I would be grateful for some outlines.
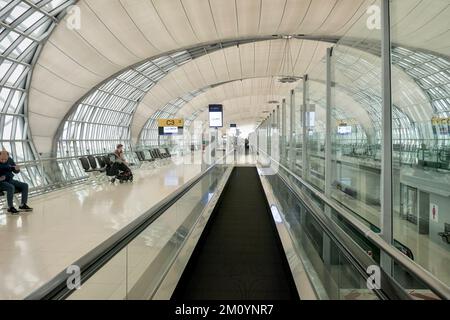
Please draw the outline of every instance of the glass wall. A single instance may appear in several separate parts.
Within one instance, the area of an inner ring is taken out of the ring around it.
[[[56,24],[56,18],[75,1],[71,0],[27,1],[13,0],[0,0],[0,18],[2,22],[0,29],[0,147],[8,150],[17,163],[22,164],[22,170],[18,178],[34,187],[42,186],[48,183],[48,177],[43,173],[42,168],[37,162],[39,157],[35,151],[30,136],[27,120],[27,108],[28,90],[33,68],[42,46]]]
[[[332,196],[363,219],[378,227],[380,226],[381,196],[381,146],[382,82],[381,77],[382,63],[379,54],[381,46],[381,29],[375,25],[370,29],[367,24],[367,16],[363,15],[354,26],[337,44],[333,49],[331,60],[332,79],[331,98],[331,112],[337,117],[332,123],[331,129],[333,156],[331,164],[332,186]],[[381,1],[375,1],[374,5],[381,9]],[[358,41],[354,40],[358,34]]]
[[[371,2],[365,13],[356,18],[352,27],[332,48],[327,67],[327,57],[309,67],[307,77],[300,81],[287,103],[281,122],[286,124],[285,137],[286,155],[281,154],[281,164],[300,177],[315,189],[325,194],[327,189],[331,190],[328,196],[404,254],[449,286],[450,279],[450,174],[450,48],[443,38],[448,39],[448,22],[450,18],[449,1],[380,0]],[[389,62],[383,56],[383,8],[390,9],[391,72],[384,71]],[[408,281],[408,275],[395,263],[390,271],[387,263],[382,265],[405,287],[427,294],[420,283]],[[259,128],[259,140],[269,145],[272,137],[267,135],[268,119]],[[327,106],[330,112],[331,124],[327,129]],[[328,154],[326,147],[327,136],[332,143]],[[386,127],[392,134],[385,134]],[[388,188],[392,184],[392,194]]]
[[[127,69],[104,83],[84,97],[80,103],[74,106],[66,121],[62,123],[58,140],[57,157],[63,157],[80,155],[105,153],[113,151],[118,143],[123,143],[126,149],[131,149],[131,133],[130,128],[135,109],[147,92],[160,80],[176,67],[192,59],[191,53],[187,51],[181,51],[169,55],[151,59]]]
[[[323,81],[326,70],[326,56],[321,61],[314,66],[310,73],[308,73],[307,90],[305,90],[305,104],[303,107],[302,117],[304,118],[305,133],[306,146],[305,150],[306,154],[304,157],[306,170],[304,174],[305,179],[317,188],[324,192],[325,176],[325,156],[326,114],[326,86]]]
[[[449,2],[445,0],[425,0],[420,2],[404,0],[390,0],[391,10],[392,90],[393,103],[400,105],[414,126],[415,132],[393,129],[394,146],[394,236],[411,249],[417,262],[450,286],[450,119],[450,48],[440,41],[438,37],[431,36],[425,22],[429,18],[447,28],[447,41],[450,12]],[[414,30],[410,26],[412,15],[421,21],[424,27]],[[401,44],[410,44],[407,47]]]

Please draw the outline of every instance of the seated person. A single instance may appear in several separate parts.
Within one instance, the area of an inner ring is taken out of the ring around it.
[[[28,184],[18,181],[13,179],[15,174],[20,173],[20,168],[9,155],[9,153],[4,150],[0,152],[0,191],[6,192],[7,196],[7,203],[9,208],[7,211],[12,214],[17,214],[19,211],[14,207],[13,202],[13,198],[16,188],[21,191],[22,197],[22,205],[18,208],[22,211],[30,211],[34,210],[27,205],[28,195]]]
[[[120,171],[131,172],[131,170],[129,167],[129,165],[124,156],[123,146],[122,144],[118,144],[114,153],[116,156],[116,162],[120,163],[118,167]]]

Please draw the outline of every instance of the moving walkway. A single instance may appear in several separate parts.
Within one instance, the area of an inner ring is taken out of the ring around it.
[[[261,161],[257,168],[245,168],[216,164],[206,169],[173,194],[159,203],[109,239],[64,270],[51,281],[29,296],[28,299],[139,299],[208,300],[220,299],[229,300],[366,299],[450,299],[449,288],[394,247],[383,242],[378,234],[362,223],[333,201],[325,198],[306,182],[280,165],[274,170],[272,161]]]

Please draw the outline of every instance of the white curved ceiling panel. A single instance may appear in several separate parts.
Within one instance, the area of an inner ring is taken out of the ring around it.
[[[321,10],[330,14],[326,19],[323,24],[320,28],[314,31],[315,32],[323,34],[329,34],[335,32],[343,32],[348,29],[352,22],[354,22],[355,18],[359,17],[367,11],[367,7],[371,4],[377,2],[373,0],[370,0],[362,2],[358,0],[340,0],[336,1],[328,1],[328,7],[324,6]],[[326,11],[331,8],[331,11]]]
[[[277,1],[263,0],[260,10],[260,19],[258,29],[260,34],[276,34],[278,31],[283,18],[284,12],[285,14],[286,1]],[[296,24],[296,21],[292,21],[292,24],[288,27],[291,31],[295,28],[291,28]],[[300,17],[301,13],[299,10],[298,14]],[[301,1],[304,2],[309,2],[307,1]],[[295,1],[298,3],[300,1]]]
[[[200,42],[206,42],[214,38],[219,38],[216,30],[214,18],[213,18],[208,0],[200,0],[196,1],[186,0],[181,0],[184,7],[191,26],[196,36]]]
[[[185,94],[209,86],[221,83],[238,80],[244,78],[265,78],[280,75],[281,64],[286,44],[286,40],[271,40],[260,42],[245,44],[224,49],[198,58],[183,65],[171,73],[152,88],[144,98],[143,103],[148,106],[152,106],[158,109],[163,107],[166,103],[184,95]],[[297,57],[295,70],[297,75],[303,75],[307,70],[313,61],[319,61],[325,54],[326,50],[331,44],[323,43],[319,45],[319,42],[306,40],[290,40],[294,44],[291,48],[293,57]],[[149,119],[152,114],[146,114],[140,111],[140,106],[138,106],[131,128],[132,135],[135,139],[139,133],[143,128],[138,126],[145,122],[142,117]],[[240,66],[242,59],[241,54],[258,58],[254,59],[254,73],[243,76],[240,71]],[[196,73],[196,69],[192,66],[201,65],[209,65],[212,67],[200,69],[202,73],[200,78]],[[185,84],[190,82],[194,84],[191,90],[186,90]],[[199,79],[210,79],[214,81],[207,83]],[[198,79],[198,82],[193,83],[193,79]],[[259,82],[255,81],[251,85],[253,86]],[[195,77],[190,77],[192,71]]]
[[[301,22],[297,30],[299,33],[306,34],[311,34],[321,30],[319,28],[323,27],[328,18],[333,16],[331,13],[336,6],[339,1],[337,0],[314,0],[310,2],[307,14]],[[331,33],[333,33],[337,30],[331,30]]]
[[[73,31],[65,27],[66,32],[71,33],[76,32],[85,41],[97,52],[113,64],[121,68],[125,67],[144,58],[144,56],[139,56],[129,48],[130,42],[127,44],[121,41],[126,35],[131,37],[127,30],[123,30],[120,35],[114,32],[118,30],[111,29],[114,22],[109,19],[105,20],[99,15],[102,11],[103,16],[107,15],[111,16],[113,11],[118,15],[122,12],[119,6],[111,6],[115,1],[108,1],[100,0],[104,5],[102,6],[94,5],[98,0],[85,0],[78,3],[81,9],[81,29]],[[136,42],[134,46],[139,45]],[[151,55],[153,52],[149,52]]]
[[[106,34],[113,35],[116,41],[120,43],[125,49],[126,53],[131,55],[131,58],[142,60],[159,52],[147,39],[143,33],[138,29],[129,15],[121,1],[101,0],[91,0],[86,2],[86,3],[95,17],[100,20],[107,30]],[[125,63],[128,63],[128,58]],[[98,49],[102,52],[101,48]],[[94,29],[96,32],[98,29]],[[128,55],[125,56],[127,59]]]
[[[133,22],[150,44],[151,43],[159,52],[163,52],[171,50],[177,47],[177,43],[169,32],[166,26],[165,26],[153,4],[152,1],[132,0],[121,0],[122,4]],[[117,0],[107,0],[110,1],[119,1]]]
[[[286,1],[282,18],[277,11],[275,18],[270,18],[271,13],[270,9],[275,10],[272,6],[277,6],[278,4],[269,0],[265,0],[264,3],[265,6],[270,6],[273,8],[267,8],[269,9],[264,11],[266,19],[273,19],[275,26],[280,34],[291,34],[294,29],[296,33],[300,33],[298,28],[306,15],[310,6],[311,1],[302,1],[290,0]]]
[[[69,80],[73,77],[81,79],[80,81],[89,83],[90,77],[93,75],[100,79],[107,77],[114,68],[119,68],[122,66],[113,62],[86,41],[80,34],[73,32],[64,32],[65,29],[57,28],[48,42],[45,47],[45,54],[42,54],[38,63],[61,75]],[[64,73],[75,64],[77,73],[70,74]]]
[[[231,39],[239,37],[238,24],[236,13],[235,1],[210,0],[211,12],[213,18],[215,23],[215,27],[217,30],[217,34],[220,39]]]
[[[90,56],[82,45],[79,46],[75,45],[73,50],[80,51],[84,51],[85,55],[81,54],[77,57],[78,60],[73,59],[70,55],[66,54],[66,51],[62,51],[61,44],[55,45],[51,40],[45,45],[46,54],[41,56],[37,64],[47,69],[55,74],[62,79],[70,83],[75,83],[80,86],[88,88],[91,84],[94,85],[102,80],[107,74],[107,70],[111,69],[112,65],[101,59],[96,59],[92,56]],[[66,42],[71,45],[77,41],[74,39],[70,39]],[[69,75],[66,71],[70,69],[74,72]],[[40,81],[33,81],[33,84]],[[38,79],[37,77],[33,77],[33,79]],[[93,60],[88,62],[91,58]]]
[[[193,43],[197,43],[201,40],[196,36],[190,22],[190,21],[186,15],[184,7],[182,1],[153,0],[155,1],[152,1],[157,12],[160,18],[169,32],[172,37],[179,47],[184,47],[189,45]]]
[[[260,16],[261,6],[261,2],[255,1],[237,0],[236,2],[237,6],[236,9],[238,25],[239,25],[239,37],[248,37],[259,33]]]
[[[380,39],[380,32],[367,29],[367,6],[378,2],[373,0],[183,0],[81,0],[77,3],[81,10],[81,30],[69,30],[64,20],[60,23],[44,48],[38,62],[41,70],[34,74],[31,84],[35,91],[29,102],[29,112],[39,114],[42,101],[61,101],[52,105],[61,113],[65,113],[92,88],[119,71],[141,60],[188,47],[228,40],[247,38],[255,38],[277,34],[299,35],[334,38],[345,36],[353,41]],[[250,77],[262,77],[279,72],[281,46],[274,42],[260,42],[216,52],[205,59],[200,58],[178,75],[173,72],[175,92],[183,94],[187,90],[204,87],[218,82]],[[448,0],[409,0],[394,2],[392,20],[394,35],[394,42],[406,47],[425,49],[449,56],[450,47],[448,43],[450,14]],[[297,44],[300,48],[291,48],[295,62],[295,74],[307,73],[325,45],[305,41]],[[158,88],[151,99],[165,103],[165,99],[174,96],[171,91],[165,93]],[[34,127],[41,125],[30,119],[31,132],[35,132]],[[48,130],[48,139],[53,139],[55,132]],[[144,112],[137,111],[135,115],[144,116]],[[55,83],[44,88],[43,84]],[[163,85],[172,90],[173,86]]]

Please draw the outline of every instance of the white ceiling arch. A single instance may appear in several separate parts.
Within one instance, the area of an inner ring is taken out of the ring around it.
[[[285,51],[287,40],[269,40],[244,44],[223,49],[190,61],[169,74],[152,88],[137,107],[131,126],[131,131],[134,142],[138,137],[138,135],[152,114],[166,105],[168,101],[171,101],[187,93],[220,83],[224,83],[232,81],[251,78],[255,79],[259,78],[266,80],[242,82],[247,86],[241,90],[250,92],[255,87],[277,87],[279,83],[275,77],[281,75],[282,62]],[[290,49],[293,60],[293,71],[295,75],[304,75],[326,54],[326,49],[333,44],[320,41],[290,39]],[[231,86],[224,86],[225,90]]]
[[[167,103],[189,92],[198,90],[206,86],[215,85],[214,81],[223,82],[230,81],[230,75],[237,77],[252,77],[252,71],[246,73],[239,69],[239,61],[245,60],[245,54],[266,57],[270,56],[271,49],[275,48],[272,52],[281,52],[282,43],[286,40],[274,40],[241,45],[238,50],[244,54],[230,54],[238,48],[231,47],[191,61],[182,66],[170,74],[149,91],[137,109],[132,125],[132,135],[135,141],[143,126],[154,113],[164,107]],[[381,100],[381,58],[369,52],[345,46],[340,46],[334,53],[337,86],[336,95],[337,107],[341,109],[341,114],[350,114],[353,118],[357,119],[369,136],[373,136],[380,128],[380,113],[377,109]],[[324,99],[325,91],[324,83],[326,74],[324,61],[325,51],[331,44],[322,42],[295,40],[291,48],[294,57],[298,58],[294,68],[296,75],[308,74],[312,82],[311,89],[311,96],[320,97]],[[392,70],[395,80],[395,88],[397,92],[393,98],[394,105],[412,121],[418,123],[426,121],[432,112],[431,104],[424,93],[414,80],[398,67],[394,66]],[[220,103],[227,99],[231,99],[233,95],[240,96],[242,92],[252,92],[254,86],[259,86],[254,82],[244,82],[246,87],[233,92],[230,85],[223,87],[230,91],[230,95],[214,96],[223,90],[221,86],[199,95],[187,103],[181,105],[177,115],[187,118],[192,114],[205,109],[209,103]],[[254,77],[262,76],[265,85],[258,85],[266,88],[278,83],[275,74],[280,62],[278,55],[274,55],[272,59],[254,59],[254,64],[261,63],[255,70],[265,72],[270,69],[275,71],[264,76],[257,71],[253,73]],[[216,68],[222,68],[221,76],[217,76]],[[285,96],[295,85],[285,90]],[[233,65],[234,69],[228,68],[227,65]],[[254,48],[253,52],[247,48]]]
[[[247,37],[258,37],[276,34],[301,34],[312,36],[340,38],[351,28],[360,31],[351,33],[352,37],[365,39],[372,37],[365,26],[367,19],[367,9],[375,0],[175,0],[80,0],[78,4],[81,12],[81,29],[68,29],[64,20],[60,23],[46,45],[36,66],[31,84],[28,113],[30,127],[37,149],[45,152],[51,144],[52,135],[71,107],[96,85],[117,72],[144,59],[183,48],[196,46],[200,44]],[[447,0],[412,0],[397,2],[399,6],[393,16],[394,31],[401,35],[405,46],[414,48],[426,45],[428,49],[447,55],[450,47],[446,42],[449,33],[448,26],[449,7]],[[412,30],[416,33],[426,34],[428,38],[408,36],[407,30]]]

